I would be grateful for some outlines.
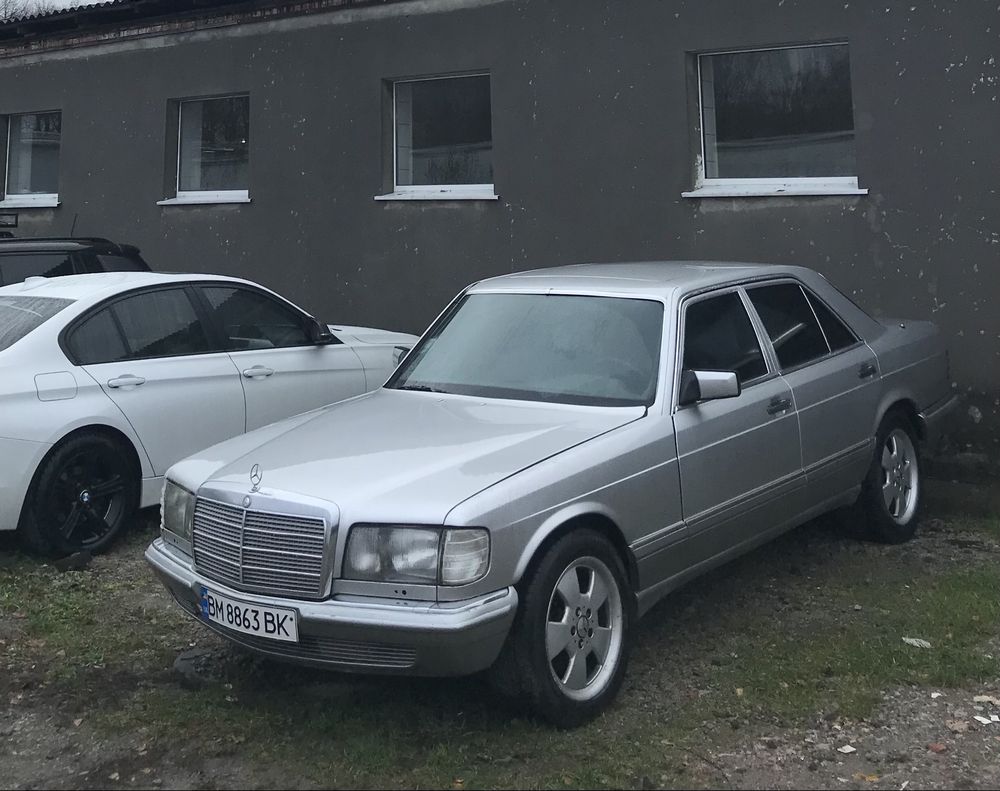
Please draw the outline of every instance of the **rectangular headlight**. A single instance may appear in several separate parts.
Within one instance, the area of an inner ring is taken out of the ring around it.
[[[384,526],[358,526],[351,529],[345,554],[342,576],[346,579],[368,581],[436,585],[461,585],[473,582],[483,577],[489,566],[489,533],[483,529],[442,530],[435,528]]]
[[[195,495],[168,479],[165,481],[161,503],[161,527],[162,531],[172,534],[189,545],[192,539],[194,510],[196,499]]]

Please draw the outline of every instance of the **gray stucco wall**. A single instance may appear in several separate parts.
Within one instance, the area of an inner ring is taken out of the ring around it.
[[[77,214],[76,232],[138,243],[155,268],[240,274],[276,288],[324,319],[420,331],[468,281],[502,272],[577,261],[670,258],[738,259],[795,263],[818,268],[875,315],[933,318],[951,338],[953,378],[966,397],[959,439],[994,448],[1000,446],[1000,151],[1000,15],[996,0],[919,0],[845,3],[841,0],[620,0],[499,1],[429,0],[365,10],[334,13],[0,61],[0,114],[59,108],[64,115],[59,209],[21,210],[18,235],[67,234]],[[695,51],[843,39],[851,45],[859,182],[871,192],[864,197],[684,199],[693,182],[697,119],[690,75]],[[384,189],[383,80],[485,69],[492,74],[495,179],[499,202],[374,202]],[[248,90],[251,97],[251,205],[157,207],[163,195],[168,99]]]

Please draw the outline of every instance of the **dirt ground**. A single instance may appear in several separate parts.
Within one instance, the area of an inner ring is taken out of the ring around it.
[[[420,680],[339,675],[272,663],[229,648],[176,609],[146,568],[141,551],[155,535],[155,514],[147,513],[128,541],[82,570],[63,573],[17,552],[10,540],[0,546],[0,787],[17,788],[475,787],[1000,788],[1000,520],[974,500],[927,508],[917,539],[905,546],[887,547],[855,541],[832,519],[814,522],[676,592],[643,619],[623,692],[611,711],[574,733],[555,731],[526,717],[516,706],[497,698],[480,679]],[[205,648],[200,684],[184,683],[172,666],[179,652]],[[902,638],[926,640],[931,647],[913,646]]]

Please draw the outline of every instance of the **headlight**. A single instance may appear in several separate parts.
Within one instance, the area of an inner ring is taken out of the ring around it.
[[[358,526],[351,529],[344,559],[343,578],[357,580],[417,584],[464,585],[475,581],[485,576],[489,563],[489,533],[483,529],[444,530],[431,528],[382,526]]]
[[[167,479],[164,486],[161,504],[161,529],[190,544],[192,537],[194,511],[196,499],[195,495],[171,481]]]

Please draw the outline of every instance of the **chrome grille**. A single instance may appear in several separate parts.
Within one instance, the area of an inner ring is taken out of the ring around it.
[[[266,592],[288,593],[308,597],[322,596],[323,570],[326,542],[326,526],[323,519],[250,510],[198,497],[194,514],[193,545],[196,566],[212,578],[235,586]]]

